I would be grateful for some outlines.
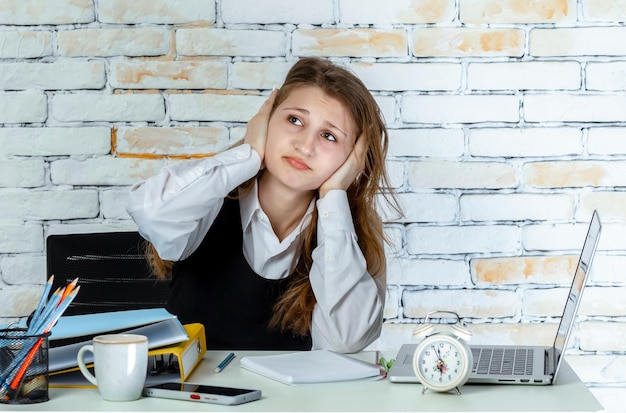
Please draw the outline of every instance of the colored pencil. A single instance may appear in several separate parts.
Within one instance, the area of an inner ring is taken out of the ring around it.
[[[26,371],[43,342],[43,338],[39,338],[26,357],[16,375],[11,382],[10,387],[14,391],[21,381]],[[44,334],[49,332],[50,330],[55,324],[77,294],[80,289],[80,286],[70,293],[63,302],[60,302],[57,308],[52,315],[47,328],[45,329]]]
[[[37,320],[43,309],[48,299],[48,296],[53,284],[54,279],[54,275],[51,275],[48,279],[41,296],[39,302],[31,319],[31,323],[29,327],[29,334],[31,332],[30,328],[33,324],[32,320]]]
[[[80,286],[77,287],[78,277],[62,289],[59,287],[52,295],[49,300],[47,299],[52,283],[52,276],[44,289],[44,294],[38,305],[29,327],[24,336],[41,335],[49,332],[72,302],[80,290]],[[0,377],[0,397],[5,400],[9,400],[9,392],[15,392],[18,388],[27,370],[44,341],[44,336],[23,341],[21,349],[17,353],[7,368]],[[21,337],[16,334],[15,338]]]
[[[231,352],[226,357],[214,370],[215,373],[218,373],[222,371],[232,360],[235,356],[235,353]]]
[[[45,321],[50,315],[58,303],[62,295],[63,290],[59,287],[52,295],[44,307],[42,311],[37,320],[31,320],[32,331],[29,327],[29,331],[31,335],[35,335],[43,333],[43,325]]]

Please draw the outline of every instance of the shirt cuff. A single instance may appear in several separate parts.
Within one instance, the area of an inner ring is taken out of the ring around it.
[[[354,234],[356,233],[354,226],[346,191],[340,190],[331,190],[321,199],[317,200],[318,216],[318,222],[323,230],[322,233],[327,234],[336,231],[348,232]]]
[[[236,187],[236,185],[249,179],[257,173],[261,164],[261,159],[257,152],[251,149],[251,145],[245,144],[226,150],[211,157],[204,158],[199,162],[194,165],[194,167],[188,170],[184,178],[188,184],[194,182],[199,178],[209,173],[218,165],[223,165],[226,169],[229,182],[234,182]]]
[[[217,154],[212,157],[216,162],[223,165],[238,164],[245,162],[250,165],[250,170],[258,171],[261,165],[261,160],[259,154],[254,150],[253,150],[249,144],[242,144]]]

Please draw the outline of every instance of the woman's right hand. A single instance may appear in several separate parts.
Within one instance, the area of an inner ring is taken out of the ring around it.
[[[263,160],[264,162],[265,149],[267,138],[268,126],[271,112],[277,92],[277,90],[274,90],[255,115],[247,122],[247,129],[244,138],[244,142],[250,145],[252,149],[258,153],[261,159],[261,170],[264,166]]]

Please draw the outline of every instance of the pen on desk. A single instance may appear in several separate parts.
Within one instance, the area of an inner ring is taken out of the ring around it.
[[[235,355],[232,351],[231,353],[227,355],[225,359],[214,369],[214,372],[217,373],[221,372],[232,360],[235,356]]]

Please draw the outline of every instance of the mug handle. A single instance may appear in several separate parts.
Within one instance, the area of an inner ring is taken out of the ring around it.
[[[93,353],[94,349],[93,345],[85,345],[78,351],[77,358],[78,366],[81,372],[88,381],[97,386],[96,376],[92,375],[91,373],[85,365],[84,360],[84,353],[89,352]]]

